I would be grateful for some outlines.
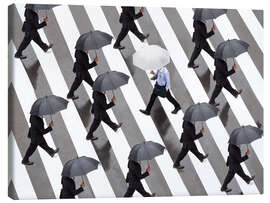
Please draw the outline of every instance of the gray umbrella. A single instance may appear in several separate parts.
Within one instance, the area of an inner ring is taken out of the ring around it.
[[[93,89],[96,91],[101,92],[103,92],[107,90],[114,90],[128,83],[129,77],[129,76],[121,72],[113,71],[109,71],[107,72],[102,74],[97,77],[93,85]]]
[[[133,146],[128,158],[129,159],[137,162],[139,161],[148,160],[146,161],[154,159],[155,157],[160,155],[164,153],[164,149],[166,148],[158,143],[156,143],[151,141],[147,141],[140,144],[135,144],[137,145]]]
[[[100,163],[96,160],[92,158],[84,156],[80,157],[70,160],[64,165],[62,173],[62,176],[70,177],[81,176],[85,175],[90,172],[97,169],[99,164]]]
[[[104,32],[97,30],[93,31],[92,31],[82,34],[77,41],[75,48],[78,50],[86,51],[87,50],[94,50],[99,49],[111,43],[113,37],[110,35]]]
[[[200,121],[205,121],[213,117],[217,116],[218,110],[216,107],[210,104],[203,102],[205,103],[200,103],[194,104],[188,107],[188,108],[185,112],[184,117],[183,119],[187,121],[193,122]]]
[[[49,10],[55,7],[61,5],[59,4],[26,4],[25,7],[26,8],[33,10]]]
[[[30,113],[32,115],[42,116],[45,115],[52,115],[62,110],[67,108],[68,103],[69,102],[61,97],[60,97],[53,95],[49,95],[51,96],[47,96],[37,99],[32,106]]]
[[[200,8],[196,8],[194,12],[194,14],[193,19],[196,20],[204,21],[207,20],[212,20],[220,16],[221,15],[225,14],[227,11],[227,9],[212,9]]]
[[[233,131],[230,136],[229,143],[232,144],[238,145],[243,144],[249,144],[255,140],[256,140],[262,137],[263,133],[263,130],[259,128],[251,126],[252,125],[246,125],[248,126],[243,126],[234,130]]]
[[[249,44],[241,40],[233,39],[232,40],[228,40],[221,43],[220,43],[216,49],[215,57],[221,59],[233,58],[238,56],[243,53],[248,51]]]

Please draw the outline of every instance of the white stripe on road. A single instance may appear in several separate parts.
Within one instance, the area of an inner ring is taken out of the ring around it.
[[[256,42],[260,48],[263,53],[264,48],[263,44],[264,38],[264,30],[260,23],[259,22],[255,15],[252,11],[253,10],[247,9],[237,9],[238,12],[248,28]]]
[[[19,201],[20,200],[25,199],[23,200],[37,199],[37,197],[33,187],[29,176],[26,169],[21,163],[22,157],[16,142],[13,132],[11,131],[8,138],[8,154],[9,158],[8,163],[8,171],[9,179],[8,184],[12,180],[15,189],[18,196]]]
[[[186,86],[189,91],[194,103],[203,102],[208,102],[209,99],[207,95],[195,73],[187,68],[188,59],[184,51],[178,41],[176,36],[167,19],[164,13],[161,8],[151,8],[147,8],[147,9],[153,21],[155,26],[159,33],[166,47],[170,54],[171,58],[174,63]],[[218,116],[214,118],[209,120],[206,123],[213,137],[225,160],[227,159],[227,149],[228,135]],[[259,192],[257,188],[253,185],[248,187],[243,181],[238,179],[239,184],[242,190],[246,194],[258,194]],[[247,172],[245,165],[243,169]]]
[[[73,18],[68,6],[62,6],[53,11],[59,25],[68,47],[74,62],[75,58],[73,53],[75,49],[74,49],[77,40],[80,36],[77,26]],[[128,156],[131,149],[122,130],[120,128],[117,133],[117,134],[113,131],[107,125],[102,122],[101,124],[109,140],[118,162],[124,175],[126,175],[128,171],[127,165],[128,163]],[[91,86],[90,88],[89,84],[83,83],[90,99],[91,103],[93,103]],[[115,115],[110,108],[107,112],[112,120],[112,121],[116,121]],[[97,78],[97,74],[93,67],[90,71],[92,78]],[[149,191],[149,187],[143,179],[143,184],[145,189]],[[136,190],[133,196],[141,196]]]
[[[189,156],[194,167],[204,186],[207,193],[207,194],[211,195],[224,194],[224,193],[220,191],[221,184],[220,183],[215,173],[208,160],[205,160],[203,164],[191,153],[189,153],[193,155]],[[171,111],[173,106],[167,101],[165,101],[165,99],[160,98],[160,101],[166,113],[166,114],[170,121],[179,139],[180,139],[180,135],[182,134],[182,129],[179,121],[182,121],[183,116],[183,112],[179,111],[177,116],[174,115],[169,112]],[[141,42],[140,41],[137,37],[132,34],[128,34],[132,42],[135,49],[136,50],[140,49]],[[200,152],[203,152],[200,142],[196,139],[196,144]],[[138,22],[136,22],[138,28],[142,33],[142,30]],[[121,8],[117,6],[118,13],[121,13]],[[155,83],[150,81],[153,87]],[[174,96],[172,92],[171,91],[172,96]],[[208,183],[211,182],[211,184]]]
[[[226,99],[229,103],[231,109],[235,115],[240,125],[251,125],[256,126],[256,124],[240,95],[236,100],[227,90],[223,89],[222,91]],[[192,27],[193,22],[192,18],[193,14],[193,10],[191,9],[177,9],[179,14],[191,36],[192,36],[193,30],[193,25]],[[256,141],[251,144],[253,148],[256,153],[259,160],[260,160],[261,164],[263,163],[263,138]],[[201,54],[205,60],[211,73],[214,74],[215,69],[213,65],[213,60],[208,54],[203,51],[202,50]],[[230,78],[228,78],[233,88],[235,88],[235,86],[233,82]]]
[[[62,116],[71,138],[76,148],[77,152],[79,156],[86,156],[94,158],[98,160],[98,157],[92,145],[87,143],[90,143],[85,140],[85,135],[87,134],[86,130],[83,125],[73,102],[70,102],[67,109],[61,112]],[[34,43],[31,44],[35,52],[50,86],[53,94],[60,96],[65,98],[68,88],[53,53],[44,53],[43,50]],[[103,167],[100,167],[99,169],[92,172],[87,175],[93,191],[96,197],[115,197],[115,195],[108,180]],[[23,22],[24,7],[23,3],[16,5]],[[44,32],[43,29],[39,29],[39,33],[44,42],[49,43]],[[95,180],[91,179],[95,178]]]
[[[128,68],[125,63],[120,53],[112,49],[112,46],[107,46],[103,48],[104,54],[111,69],[122,72],[130,76],[129,83],[121,88],[121,89],[126,100],[134,117],[146,140],[150,140],[162,144],[163,142],[151,118],[146,116],[139,112],[139,109],[145,105],[141,96],[130,73],[129,74]],[[176,170],[172,168],[173,162],[165,149],[164,155],[157,157],[156,160],[169,187],[173,195],[190,195]],[[101,8],[97,7],[85,6],[86,11],[95,29],[100,30],[113,35],[111,30]]]
[[[12,82],[20,103],[26,120],[29,121],[31,106],[37,99],[32,86],[24,68],[24,67],[20,60],[15,60],[17,59],[12,58],[16,52],[14,43],[11,41],[9,45],[9,60],[13,60],[13,66],[9,67],[11,72],[13,73]],[[38,149],[40,156],[45,168],[52,187],[55,195],[57,197],[59,196],[61,188],[61,173],[63,168],[60,160],[58,156],[54,158],[50,157],[44,150],[38,147]],[[44,137],[50,147],[54,149],[56,148],[53,141],[52,137],[50,133],[47,133]],[[27,135],[23,135],[27,140]]]

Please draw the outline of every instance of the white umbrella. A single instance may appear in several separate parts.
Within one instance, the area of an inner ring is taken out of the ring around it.
[[[133,54],[133,64],[139,68],[145,70],[149,70],[158,69],[165,66],[170,63],[170,56],[168,51],[164,49],[157,45],[146,45],[148,46],[144,46],[137,51]]]

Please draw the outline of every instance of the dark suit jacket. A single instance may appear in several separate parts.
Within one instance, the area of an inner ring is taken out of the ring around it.
[[[214,73],[214,78],[217,82],[221,82],[225,80],[231,75],[235,73],[234,69],[230,69],[232,70],[228,71],[227,63],[224,60],[215,58],[215,64],[214,62],[216,69]]]
[[[47,25],[48,24],[44,21],[41,23],[39,23],[39,21],[38,14],[32,10],[30,9],[26,9],[24,14],[25,18],[25,21],[23,25],[22,30],[24,32],[28,32],[35,31]]]
[[[231,144],[229,144],[228,149],[229,155],[227,159],[227,163],[226,163],[228,167],[232,170],[238,170],[241,166],[240,164],[248,159],[248,156],[246,155],[242,157],[241,155],[241,151],[239,147],[235,145]]]
[[[204,45],[202,44],[205,43],[207,38],[208,38],[215,34],[214,33],[211,29],[211,31],[207,33],[207,29],[205,24],[203,22],[196,20],[194,20],[193,25],[194,29],[193,38],[192,36],[192,41],[195,42],[195,46],[200,48]]]
[[[96,66],[97,64],[94,60],[90,65],[88,54],[83,51],[80,50],[76,50],[75,53],[76,62],[74,63],[73,72],[75,72],[83,78],[84,75],[87,74],[88,74],[88,70]]]
[[[186,144],[184,145],[188,147],[192,147],[196,144],[193,142],[197,139],[201,138],[204,135],[201,133],[196,134],[195,127],[191,122],[185,121],[184,121],[182,125],[183,131],[182,136],[181,134],[180,142],[184,144]]]
[[[108,105],[107,103],[105,95],[102,93],[97,91],[93,91],[93,95],[92,96],[94,100],[93,106],[92,109],[92,113],[94,113],[94,117],[98,119],[101,119],[108,115],[107,114],[106,110],[113,107],[115,105],[114,102],[110,102]]]
[[[129,160],[128,164],[129,172],[128,171],[126,180],[129,184],[129,187],[136,188],[137,185],[142,183],[140,181],[140,180],[150,175],[149,174],[146,170],[146,172],[142,174],[141,172],[141,168],[140,164],[134,161],[130,160]]]
[[[44,135],[53,130],[52,129],[50,126],[45,129],[44,128],[44,124],[43,119],[38,116],[32,115],[30,117],[31,128],[30,126],[28,137],[31,138],[31,143],[37,144],[37,145],[43,142],[45,142],[45,140],[43,136]]]
[[[75,196],[84,191],[82,187],[80,187],[80,188],[76,190],[75,185],[75,184],[74,180],[68,177],[62,176],[61,185],[62,183],[62,189],[60,195],[60,199],[69,198],[70,198],[74,199],[75,197]]]
[[[136,14],[135,11],[135,7],[122,7],[122,12],[120,16],[120,23],[125,24],[134,23],[134,19],[135,20],[143,16],[142,12],[140,12]]]

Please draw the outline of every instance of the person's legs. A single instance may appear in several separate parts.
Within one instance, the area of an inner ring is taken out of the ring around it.
[[[93,121],[93,122],[87,135],[86,139],[90,139],[93,138],[93,134],[96,129],[97,129],[101,122],[101,120],[100,119],[96,119],[96,117]]]
[[[251,179],[251,177],[247,176],[243,170],[241,166],[240,167],[237,171],[236,174],[237,172],[237,176],[238,174],[248,185]]]
[[[232,87],[228,79],[226,79],[226,81],[224,83],[224,88],[228,91],[235,97],[237,97],[239,93],[237,90]]]
[[[132,25],[131,24],[130,30],[136,37],[142,41],[145,41],[143,40],[147,37],[139,31],[135,23]]]
[[[184,144],[177,158],[174,163],[174,166],[179,166],[181,161],[182,161],[187,154],[189,150],[188,149]]]
[[[181,108],[180,104],[177,102],[175,98],[173,98],[169,90],[168,89],[166,96],[166,97],[169,101],[169,102],[173,104],[175,109],[171,112],[174,114],[178,114],[177,113]]]
[[[235,171],[229,169],[228,173],[225,179],[224,180],[223,184],[221,188],[221,190],[225,190],[223,191],[227,190],[227,186],[231,181],[233,178],[235,174]]]
[[[154,93],[154,91],[152,94],[149,102],[146,109],[147,110],[145,111],[150,113],[153,105],[157,97],[156,93],[155,95]]]
[[[133,193],[134,195],[135,189],[135,188],[128,187],[128,188],[124,196],[125,197],[132,197]]]
[[[92,78],[88,72],[87,73],[84,78],[83,80],[88,83],[92,88],[94,83],[94,82]]]
[[[197,58],[199,55],[201,51],[201,47],[200,49],[199,47],[195,45],[194,49],[188,64],[189,67],[193,67],[194,66],[194,62]]]
[[[74,97],[74,93],[78,88],[81,84],[82,82],[82,80],[78,77],[76,76],[74,81],[67,96],[67,98],[71,98]]]
[[[206,157],[201,153],[199,152],[196,145],[195,144],[189,149],[200,161],[204,161],[202,160]]]
[[[122,28],[118,36],[114,45],[115,48],[122,46],[120,45],[121,41],[125,38],[129,31],[129,29],[124,25],[122,25]]]
[[[51,156],[53,156],[55,152],[55,150],[48,146],[47,142],[44,140],[43,142],[38,145],[44,150]]]
[[[144,197],[151,197],[152,195],[150,193],[146,192],[142,184],[140,183],[139,183],[136,188],[137,191]]]
[[[29,157],[34,153],[37,148],[38,145],[31,143],[30,144],[22,161],[24,163],[29,162]]]
[[[203,44],[203,50],[206,51],[214,60],[215,54],[216,53],[212,50],[207,41]]]
[[[214,90],[210,99],[209,104],[215,104],[215,100],[218,95],[219,95],[221,91],[223,86],[221,85],[223,84],[218,83],[217,82]]]
[[[18,57],[22,55],[22,51],[29,45],[32,39],[30,33],[26,32],[22,42],[21,43],[15,55],[16,56]]]
[[[40,46],[41,50],[42,48],[44,52],[45,51],[48,49],[48,45],[43,42],[40,37],[39,33],[37,31],[32,33],[33,35],[33,41]]]
[[[102,119],[102,121],[106,123],[111,129],[115,130],[119,127],[118,126],[116,123],[112,122],[110,118],[107,113],[106,113]]]

